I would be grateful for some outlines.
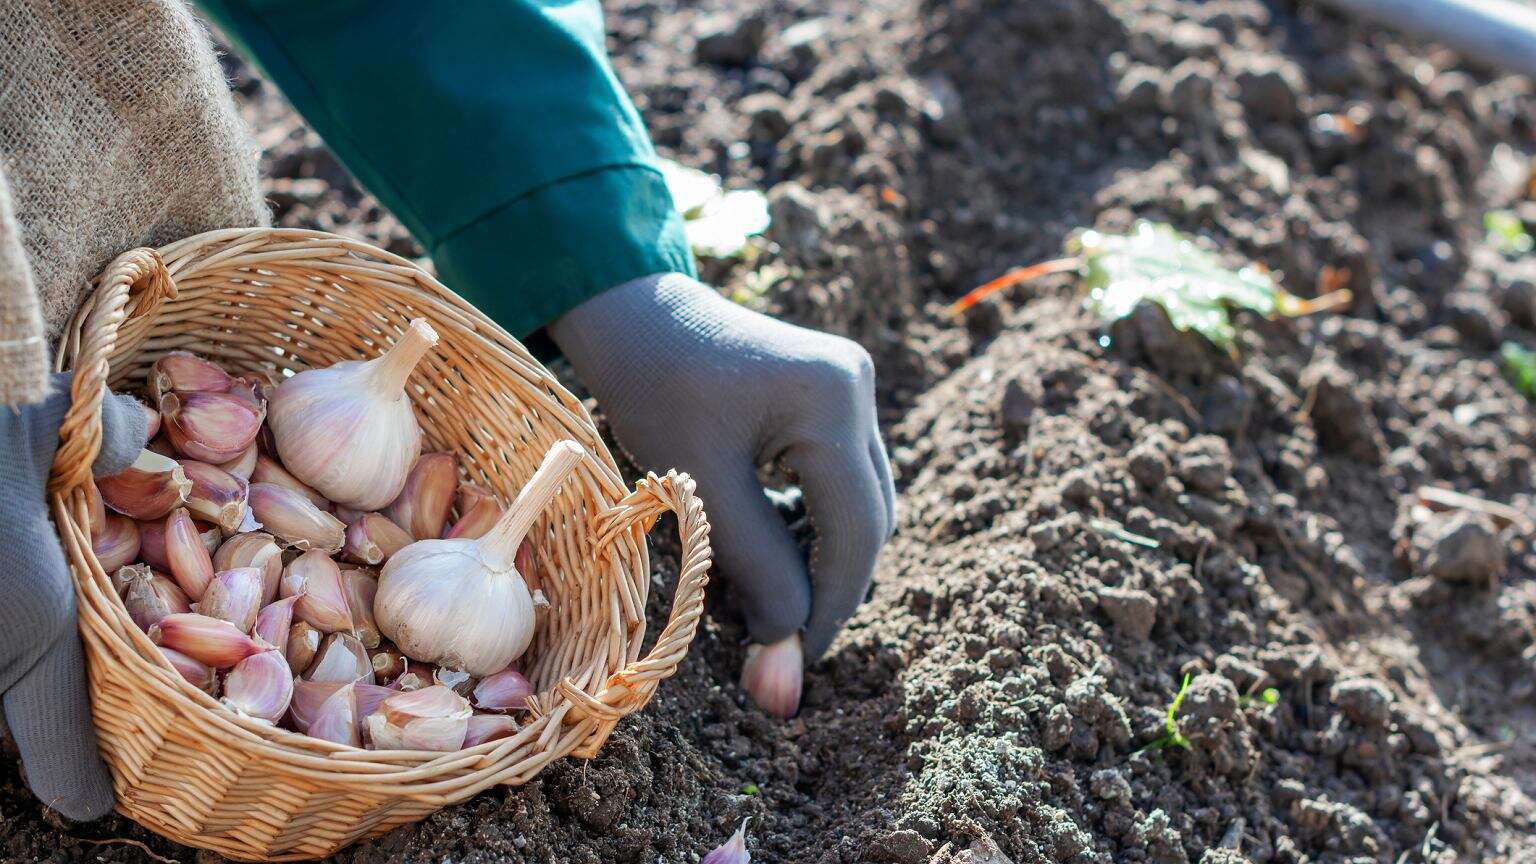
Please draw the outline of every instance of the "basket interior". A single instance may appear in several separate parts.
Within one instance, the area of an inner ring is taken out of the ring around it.
[[[414,372],[407,387],[424,434],[424,450],[457,453],[463,478],[485,485],[509,504],[554,441],[573,438],[591,454],[531,531],[542,587],[551,604],[519,665],[537,689],[543,710],[552,708],[551,686],[567,676],[584,689],[597,690],[610,673],[637,658],[644,635],[644,605],[650,570],[644,541],[633,531],[601,550],[592,548],[590,518],[626,494],[618,471],[585,410],[521,345],[410,262],[351,242],[282,241],[283,232],[270,232],[261,243],[234,241],[222,248],[199,245],[181,254],[174,245],[163,252],[180,295],[152,313],[124,324],[111,360],[110,386],[121,392],[144,393],[146,374],[155,360],[171,350],[191,351],[217,361],[236,373],[258,375],[270,382],[311,367],[376,356],[397,339],[410,319],[426,317],[441,339]]]

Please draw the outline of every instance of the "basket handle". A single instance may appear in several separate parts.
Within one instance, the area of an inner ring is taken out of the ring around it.
[[[710,525],[695,491],[695,481],[687,474],[671,470],[663,477],[652,473],[637,482],[635,490],[597,518],[595,544],[601,549],[638,524],[647,532],[661,514],[668,510],[676,514],[681,541],[681,557],[672,610],[666,625],[649,654],[609,676],[600,692],[590,695],[568,677],[557,684],[557,690],[571,702],[573,719],[596,718],[598,726],[572,753],[581,758],[594,758],[620,719],[641,709],[653,697],[659,682],[673,675],[687,652],[701,618],[712,555],[709,539]]]
[[[48,484],[49,493],[61,495],[91,480],[91,466],[100,450],[102,436],[101,409],[110,369],[109,358],[116,347],[119,330],[125,321],[152,313],[165,300],[177,297],[177,289],[157,251],[148,247],[129,250],[111,262],[99,278],[97,289],[85,302],[76,320],[80,323],[73,336],[75,373],[71,385],[71,403],[60,425],[58,445]]]

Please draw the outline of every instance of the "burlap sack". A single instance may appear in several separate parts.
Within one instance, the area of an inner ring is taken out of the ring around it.
[[[180,0],[0,0],[0,404],[35,402],[45,393],[48,349],[87,290],[87,281],[116,255],[131,247],[160,245],[208,229],[265,224],[267,216],[258,185],[256,151],[235,110],[206,32]]]

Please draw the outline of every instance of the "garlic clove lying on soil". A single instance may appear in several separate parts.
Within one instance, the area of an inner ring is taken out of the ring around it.
[[[231,536],[220,545],[213,556],[213,566],[219,571],[241,567],[256,567],[262,570],[262,604],[270,604],[276,596],[284,569],[281,551],[272,535],[264,532],[248,532]]]
[[[175,582],[163,575],[156,573],[145,565],[127,565],[114,573],[114,583],[122,597],[124,605],[135,624],[145,631],[168,615],[191,611],[188,599]]]
[[[228,622],[194,613],[169,614],[149,628],[148,635],[154,644],[178,651],[198,661],[217,668],[231,667],[243,659],[264,650],[255,641]]]
[[[224,393],[202,392],[172,393],[162,395],[159,405],[166,436],[178,452],[189,458],[217,465],[239,457],[254,440],[263,419],[262,411],[241,398]]]
[[[289,563],[280,584],[280,595],[286,597],[302,595],[295,609],[295,616],[325,633],[346,632],[352,629],[353,621],[338,565],[319,550],[312,550],[302,554]]]
[[[352,619],[352,631],[365,648],[377,648],[382,640],[373,615],[373,604],[377,590],[377,579],[368,571],[355,568],[348,568],[341,571],[341,577],[343,590]]]
[[[492,741],[509,737],[515,733],[519,727],[516,721],[511,716],[478,714],[470,717],[467,723],[466,732],[461,747],[468,748]]]
[[[421,432],[405,389],[409,376],[426,353],[438,342],[437,334],[424,318],[412,320],[396,343],[380,356],[368,361],[346,361],[321,369],[306,370],[283,381],[270,396],[270,419],[278,455],[295,476],[331,500],[363,511],[377,510],[396,498],[421,447]]]
[[[741,676],[741,684],[757,706],[770,715],[783,719],[791,718],[797,713],[801,694],[803,675],[803,652],[800,635],[796,633],[772,645],[749,644]]]
[[[102,527],[93,533],[92,549],[104,573],[114,573],[120,568],[132,562],[138,557],[141,541],[138,523],[128,517],[114,513],[105,517]]]
[[[373,748],[381,750],[422,750],[438,752],[454,751],[461,748],[472,712],[468,701],[447,687],[436,685],[416,691],[397,693],[384,700],[375,712],[367,718],[367,728]]]
[[[180,464],[191,485],[185,504],[190,512],[217,525],[226,532],[233,533],[238,530],[246,515],[248,492],[248,483],[216,466],[192,460],[180,460]]]
[[[223,393],[231,387],[235,380],[219,365],[185,351],[173,351],[156,360],[148,377],[150,392],[157,403],[164,395],[174,391]]]
[[[364,513],[347,526],[342,557],[359,564],[379,565],[414,540],[410,534],[379,513]]]
[[[294,621],[290,626],[284,653],[287,659],[292,673],[298,676],[311,665],[319,649],[323,634],[305,621]]]
[[[256,617],[252,632],[253,638],[277,649],[286,659],[289,636],[292,624],[293,608],[302,595],[277,600],[262,607]]]
[[[201,599],[214,574],[213,564],[201,534],[188,512],[184,509],[176,509],[165,519],[164,540],[166,562],[172,576],[187,596],[194,601]]]
[[[345,526],[332,515],[322,510],[299,492],[274,484],[258,482],[249,485],[249,504],[252,514],[265,530],[292,547],[302,551],[320,550],[329,555],[338,552],[344,544]]]
[[[520,710],[527,707],[527,700],[533,693],[533,688],[530,682],[514,668],[510,667],[499,672],[481,679],[473,689],[473,704],[478,709],[492,711]]]
[[[411,468],[398,495],[383,512],[396,525],[418,540],[438,538],[442,536],[450,512],[458,479],[457,458],[452,452],[423,453]]]
[[[444,535],[444,539],[478,539],[491,529],[503,514],[503,509],[494,494],[475,484],[462,484],[458,489],[457,506],[459,517],[450,530]]]
[[[194,610],[200,614],[230,622],[243,632],[250,631],[256,620],[261,602],[262,570],[252,567],[241,567],[215,573],[201,599],[194,605]]]
[[[265,650],[244,659],[237,663],[225,678],[222,705],[236,712],[275,724],[287,710],[294,691],[293,683],[286,661],[277,650]]]
[[[218,690],[218,680],[216,671],[211,667],[175,650],[161,646],[160,651],[180,675],[195,687],[210,695],[215,695]]]
[[[106,507],[137,520],[159,519],[184,502],[192,486],[179,463],[175,460],[146,449],[142,452],[132,465],[117,474],[97,479],[97,486]]]
[[[750,864],[750,855],[746,848],[745,831],[750,819],[744,819],[740,827],[725,843],[706,854],[698,864]]]
[[[366,650],[356,638],[347,633],[333,633],[325,637],[313,661],[302,677],[309,681],[322,682],[348,682],[365,679],[372,684],[372,665]]]
[[[533,598],[514,565],[516,552],[525,535],[585,454],[573,440],[556,443],[511,507],[490,532],[476,540],[420,540],[391,557],[382,573],[374,611],[379,630],[409,657],[482,676],[503,670],[525,651],[534,634]]]

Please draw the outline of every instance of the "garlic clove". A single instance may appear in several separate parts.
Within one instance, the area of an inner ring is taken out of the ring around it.
[[[255,482],[249,486],[249,504],[252,514],[265,530],[283,542],[300,550],[319,550],[328,555],[338,552],[344,544],[345,526],[331,515],[321,510],[300,493],[285,487],[269,483]]]
[[[511,716],[478,714],[470,717],[466,725],[466,733],[462,744],[462,748],[468,748],[492,741],[510,737],[519,729],[518,724]]]
[[[218,681],[216,671],[211,667],[175,650],[161,646],[160,650],[171,665],[181,676],[195,687],[210,695],[215,695],[218,690]]]
[[[176,509],[165,519],[164,538],[166,562],[172,576],[188,597],[195,601],[201,599],[214,573],[212,562],[200,532],[186,509]]]
[[[276,596],[284,569],[281,551],[272,535],[264,532],[248,532],[231,536],[221,544],[213,556],[213,564],[216,570],[224,570],[239,567],[259,567],[263,576],[262,604],[270,604]]]
[[[266,407],[266,401],[261,382],[253,377],[237,377],[232,380],[226,394],[243,402],[260,413],[265,419]]]
[[[459,517],[443,539],[478,539],[490,530],[503,514],[503,507],[492,493],[477,484],[461,484],[458,490],[457,507]]]
[[[410,470],[399,496],[385,509],[384,514],[393,522],[417,540],[438,538],[442,536],[449,514],[458,480],[457,457],[451,453],[423,453]]]
[[[303,675],[306,680],[324,682],[352,682],[361,678],[372,684],[372,665],[366,650],[356,638],[346,633],[333,633],[325,637],[314,660]]]
[[[726,843],[712,850],[702,858],[699,864],[750,864],[750,855],[746,848],[745,831],[750,818],[744,820],[736,832],[728,839]]]
[[[143,565],[128,565],[116,571],[113,578],[129,614],[135,624],[145,631],[168,615],[191,611],[188,599],[175,582]]]
[[[239,661],[224,679],[224,696],[220,701],[224,706],[241,714],[276,724],[288,709],[294,690],[293,682],[285,659],[277,650],[265,650]]]
[[[217,525],[226,532],[235,533],[244,519],[247,509],[248,483],[216,466],[191,460],[180,460],[179,464],[192,485],[186,499],[185,507],[194,514]]]
[[[332,503],[322,495],[295,477],[272,458],[264,454],[258,454],[250,476],[251,483],[268,483],[289,489],[300,494],[311,502],[317,509],[328,511],[333,507]]]
[[[303,594],[295,608],[295,615],[324,633],[347,632],[352,630],[354,622],[338,565],[319,550],[311,550],[300,555],[288,564],[280,584],[280,594],[285,597]]]
[[[145,440],[149,441],[154,439],[160,431],[162,426],[162,419],[160,413],[156,409],[142,403],[140,405],[146,415],[146,427]]]
[[[347,527],[342,557],[347,560],[366,565],[379,565],[414,540],[410,535],[383,515],[376,513],[364,513]]]
[[[228,621],[244,632],[251,631],[260,609],[262,582],[262,571],[253,567],[241,567],[215,573],[202,597],[194,607],[194,611],[200,614]]]
[[[161,395],[159,403],[165,434],[179,454],[216,465],[237,458],[253,442],[263,419],[263,414],[243,399],[223,393],[203,392],[171,393]]]
[[[176,460],[145,449],[131,466],[116,474],[98,479],[97,484],[106,507],[137,520],[159,519],[185,501],[192,485]]]
[[[519,710],[526,708],[528,699],[534,692],[531,683],[516,669],[510,667],[499,672],[481,679],[473,690],[473,702],[475,707],[482,710],[498,711]]]
[[[148,630],[149,637],[154,644],[178,651],[198,661],[217,668],[231,667],[241,660],[263,650],[251,638],[226,621],[194,613],[178,613],[164,616]]]
[[[355,747],[361,747],[361,738],[353,684],[342,684],[317,707],[305,730],[311,737]]]
[[[290,671],[297,676],[311,665],[318,651],[323,634],[305,621],[294,621],[290,626],[284,653],[289,663]]]
[[[760,709],[773,716],[783,719],[791,718],[797,713],[801,694],[803,675],[803,653],[800,634],[796,633],[772,645],[749,644],[741,676],[741,685]]]
[[[391,647],[381,647],[370,650],[370,659],[374,680],[379,681],[391,682],[407,671],[407,661],[403,654]]]
[[[253,637],[279,650],[286,659],[288,639],[292,624],[293,608],[300,598],[293,596],[270,603],[261,608],[256,617],[252,632]]]
[[[104,573],[114,573],[120,568],[134,561],[138,555],[141,542],[138,523],[127,517],[114,513],[105,517],[103,525],[92,537],[92,549]]]
[[[462,696],[468,696],[474,685],[474,679],[468,672],[440,667],[432,671],[432,683],[446,686]]]
[[[377,589],[377,579],[367,571],[349,568],[341,572],[342,586],[353,622],[352,629],[353,633],[366,648],[376,648],[380,643],[381,637],[374,619],[372,608]]]
[[[359,731],[363,730],[366,718],[376,712],[384,700],[394,695],[398,692],[389,688],[359,681],[352,684],[353,695],[356,708]]]
[[[432,686],[435,672],[434,668],[426,664],[422,664],[406,658],[406,670],[388,685],[391,689],[403,692],[411,692]]]
[[[375,712],[368,717],[367,724],[370,740],[377,750],[424,750],[443,752],[460,749],[468,728],[468,721],[472,713],[468,701],[445,686],[435,685],[417,691],[396,693],[382,701]]]
[[[425,318],[411,321],[396,343],[382,355],[367,361],[346,361],[326,368],[306,370],[281,382],[270,395],[271,422],[276,448],[286,466],[295,476],[336,502],[364,511],[377,510],[396,498],[412,464],[420,452],[421,432],[404,385],[415,367],[437,341],[437,335]]]
[[[140,539],[139,560],[159,571],[169,572],[169,561],[165,541],[165,519],[148,521],[136,521]]]
[[[218,464],[220,469],[248,483],[251,481],[259,453],[259,449],[257,444],[253,442],[238,456],[226,462]]]
[[[531,541],[526,538],[519,544],[514,561],[515,568],[522,577],[530,592],[534,594],[535,603],[536,607],[542,599],[541,582]]]
[[[235,381],[224,369],[217,364],[185,351],[173,351],[158,359],[153,365],[148,377],[149,390],[157,403],[163,395],[174,391],[224,393]]]
[[[476,677],[505,669],[528,648],[535,628],[535,613],[531,594],[515,567],[516,554],[522,540],[586,454],[573,440],[556,443],[501,520],[484,536],[475,540],[421,540],[395,554],[383,569],[373,611],[381,633],[411,657],[468,672]]]
[[[320,706],[334,694],[350,686],[350,682],[318,682],[308,681],[300,677],[291,677],[293,693],[289,706],[289,716],[298,731],[307,733],[310,726],[319,712]]]

